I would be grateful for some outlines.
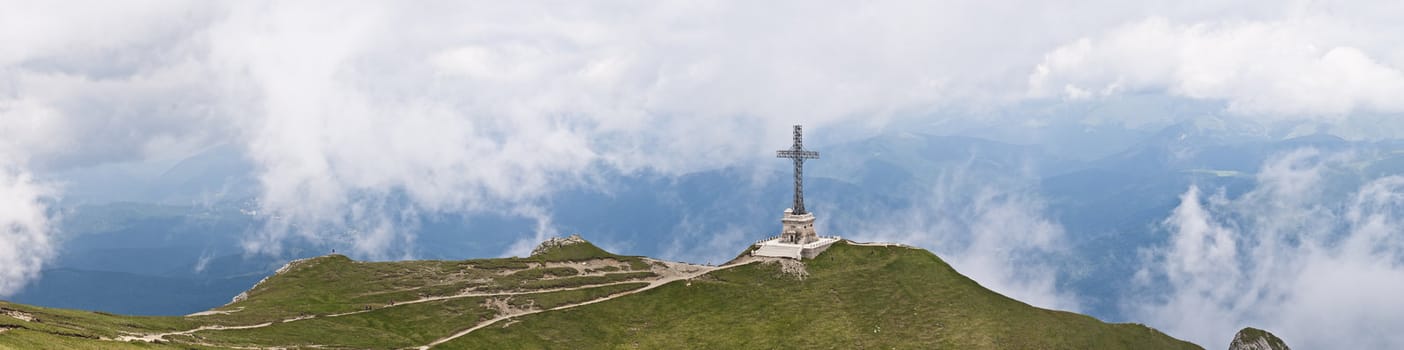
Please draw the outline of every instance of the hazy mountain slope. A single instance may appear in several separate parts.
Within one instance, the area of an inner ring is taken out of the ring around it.
[[[985,289],[957,272],[933,254],[915,248],[838,244],[796,274],[791,260],[786,274],[775,261],[751,260],[719,267],[680,264],[611,254],[587,242],[557,240],[527,258],[444,261],[358,262],[336,254],[293,262],[228,305],[191,317],[136,317],[0,303],[0,348],[117,348],[161,345],[119,342],[125,339],[170,342],[181,347],[302,347],[376,349],[411,348],[442,342],[437,348],[605,348],[638,345],[645,348],[692,347],[717,348],[806,348],[836,346],[919,348],[1083,348],[1192,349],[1197,347],[1140,325],[1105,323],[1084,315],[1036,308]]]
[[[519,322],[493,326],[445,344],[445,348],[667,348],[682,345],[695,348],[986,348],[1015,349],[1060,348],[1194,349],[1198,346],[1178,340],[1141,325],[1104,323],[1084,315],[1036,308],[985,289],[927,251],[902,247],[873,247],[838,244],[815,260],[806,262],[808,277],[801,280],[781,272],[780,264],[752,264],[709,274],[688,283],[677,283],[631,296],[573,309],[522,317]]]

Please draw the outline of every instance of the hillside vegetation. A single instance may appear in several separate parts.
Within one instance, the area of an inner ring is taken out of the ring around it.
[[[181,317],[134,317],[0,303],[0,349],[121,349],[256,348],[393,349],[430,347],[448,349],[565,348],[951,348],[1046,349],[1050,348],[1193,349],[1199,348],[1141,325],[1104,323],[1084,315],[1036,308],[987,290],[924,250],[892,246],[861,246],[841,243],[805,265],[744,257],[721,268],[672,263],[612,254],[584,241],[566,239],[543,245],[531,257],[456,261],[358,262],[337,254],[293,262],[228,305],[196,315]]]
[[[962,276],[933,254],[923,250],[895,246],[874,247],[837,244],[815,260],[806,261],[808,276],[803,279],[782,272],[780,264],[752,264],[710,273],[688,283],[676,283],[627,297],[562,311],[525,316],[510,325],[492,326],[445,344],[443,348],[643,348],[805,348],[1096,349],[1199,349],[1191,343],[1177,340],[1148,327],[1134,324],[1108,324],[1084,315],[1036,308],[993,292]]]

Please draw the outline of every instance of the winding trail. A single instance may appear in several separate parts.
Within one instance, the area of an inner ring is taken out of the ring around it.
[[[608,296],[579,303],[559,306],[547,309],[535,310],[500,316],[480,323],[472,327],[434,341],[426,345],[414,348],[420,350],[427,350],[433,347],[466,335],[504,320],[538,313],[572,308],[601,302],[649,290],[679,280],[691,279],[707,273],[713,272],[758,262],[772,260],[768,258],[752,258],[748,256],[738,260],[731,264],[714,267],[665,262],[671,267],[675,264],[696,268],[696,270],[685,273],[659,279],[651,282],[648,286]]]
[[[183,331],[142,335],[138,336],[120,336],[115,339],[118,341],[143,341],[148,342],[165,341],[164,337],[175,335],[186,335],[205,330],[229,330],[248,329],[264,327],[271,325],[275,323],[288,322],[286,319],[282,321],[270,322],[252,325],[240,326],[226,326],[214,325],[202,326],[194,329]]]
[[[468,293],[434,297],[430,297],[400,302],[373,309],[321,315],[300,316],[251,325],[232,326],[216,325],[208,325],[189,330],[161,333],[119,336],[114,340],[123,341],[143,341],[147,342],[166,341],[165,337],[176,335],[186,335],[201,331],[212,330],[235,330],[261,328],[281,323],[286,323],[317,318],[326,318],[352,315],[380,310],[387,308],[420,303],[461,298],[522,295],[594,288],[633,283],[639,283],[645,281],[632,280],[572,287],[510,292],[488,293]],[[208,314],[192,314],[191,316],[210,315]],[[223,312],[231,313],[236,311]]]
[[[861,242],[847,241],[847,244],[851,245],[860,246],[888,247],[894,247],[917,248],[906,244],[886,242]]]
[[[650,283],[643,287],[580,303],[564,305],[549,309],[535,310],[505,315],[485,321],[473,327],[434,341],[417,349],[425,349],[457,338],[500,321],[520,316],[587,305],[651,289],[675,281],[693,278],[714,271],[730,268],[768,259],[741,259],[731,264],[715,267],[657,260],[667,265],[667,269],[658,271],[660,278],[653,280],[631,280],[572,287],[508,292],[466,293],[444,296],[428,297],[405,301],[368,310],[359,310],[332,314],[300,316],[251,325],[228,326],[222,325],[207,325],[188,330],[162,333],[123,335],[112,340],[121,341],[141,341],[148,342],[167,341],[166,336],[187,335],[202,331],[233,330],[253,329],[271,326],[275,324],[294,322],[308,319],[338,317],[365,313],[393,307],[429,302],[462,298],[524,295],[576,290],[644,282]],[[226,311],[210,311],[195,313],[187,316],[199,316],[235,313],[243,310],[241,309]]]
[[[198,312],[186,315],[186,317],[205,316],[226,314],[232,314],[238,312],[243,311],[244,307],[239,307],[233,310],[210,310]]]
[[[571,287],[533,290],[529,291],[504,292],[488,293],[467,293],[444,296],[433,297],[429,297],[406,301],[367,310],[361,310],[317,316],[301,317],[284,320],[281,322],[288,322],[306,319],[344,316],[370,312],[387,308],[420,303],[444,300],[477,297],[484,297],[505,296],[533,294],[586,289],[616,285],[645,282],[637,280],[629,280],[627,281],[622,281]]]

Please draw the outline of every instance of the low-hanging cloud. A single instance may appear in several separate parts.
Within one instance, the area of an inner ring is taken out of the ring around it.
[[[0,137],[13,141],[28,160],[19,169],[36,172],[168,156],[181,157],[213,144],[238,144],[253,163],[260,183],[258,210],[269,225],[247,238],[245,247],[254,252],[278,252],[285,242],[296,239],[348,247],[355,253],[376,257],[401,257],[412,253],[417,216],[444,212],[493,211],[546,207],[549,194],[573,186],[591,186],[601,170],[625,173],[647,169],[671,175],[730,165],[769,153],[773,137],[798,122],[838,138],[858,138],[902,119],[920,119],[947,110],[992,108],[1027,98],[1031,83],[1035,91],[1061,93],[1068,83],[1091,92],[1116,79],[1086,75],[1080,67],[1099,63],[1107,40],[1089,39],[1085,51],[1077,38],[1102,38],[1124,30],[1160,33],[1171,40],[1166,46],[1206,35],[1186,28],[1245,13],[1243,23],[1295,23],[1291,11],[1313,12],[1277,2],[1136,4],[1111,0],[1077,9],[1041,1],[1000,7],[960,2],[835,3],[633,3],[617,7],[589,3],[45,2],[8,5],[0,12]],[[1265,91],[1272,99],[1297,94],[1308,111],[1390,110],[1396,105],[1377,97],[1393,80],[1389,70],[1400,67],[1398,51],[1382,52],[1378,43],[1392,43],[1388,11],[1333,12],[1339,17],[1310,17],[1329,29],[1341,22],[1356,25],[1341,35],[1361,34],[1360,42],[1326,42],[1341,47],[1331,58],[1246,56],[1229,64],[1258,65],[1252,57],[1329,79]],[[1184,95],[1195,98],[1259,101],[1234,94],[1253,85],[1208,84]],[[1234,105],[1235,110],[1254,111],[1272,103]],[[1029,72],[1044,63],[1046,75],[1030,81]],[[1123,25],[1164,17],[1164,25]],[[1159,73],[1143,84],[1156,87],[1165,78]],[[1350,64],[1359,69],[1337,72],[1329,68]],[[1299,31],[1269,31],[1268,39]],[[1274,81],[1257,75],[1235,81]]]
[[[1268,160],[1257,176],[1257,188],[1233,200],[1222,193],[1207,195],[1195,186],[1185,192],[1179,205],[1163,223],[1171,236],[1166,246],[1147,251],[1147,260],[1136,280],[1145,289],[1126,300],[1131,315],[1169,333],[1210,347],[1228,342],[1237,329],[1248,326],[1269,329],[1297,348],[1398,348],[1404,345],[1404,337],[1394,331],[1404,325],[1404,306],[1396,301],[1404,292],[1404,236],[1400,229],[1404,213],[1404,177],[1395,175],[1368,180],[1357,186],[1341,179],[1353,163],[1372,159],[1367,155],[1348,153],[1325,153],[1306,148]]]
[[[304,4],[266,3],[233,6],[209,28],[209,48],[217,76],[236,101],[250,101],[234,111],[250,117],[234,121],[261,173],[260,211],[268,214],[270,225],[245,242],[249,250],[274,252],[288,239],[341,242],[364,255],[406,251],[413,240],[413,214],[485,210],[509,213],[520,207],[541,207],[545,195],[564,188],[594,185],[591,177],[605,169],[629,173],[643,168],[671,175],[722,166],[766,154],[775,146],[768,135],[784,135],[789,125],[801,121],[813,130],[863,117],[874,130],[899,113],[918,113],[950,101],[953,95],[988,96],[977,90],[949,87],[949,81],[987,79],[949,65],[929,65],[914,59],[933,55],[938,46],[960,40],[941,33],[942,41],[913,46],[911,41],[873,42],[844,28],[856,28],[877,36],[912,36],[891,23],[923,23],[923,18],[852,18],[839,12],[821,11],[804,20],[764,15],[796,9],[791,5],[745,8],[674,5],[646,6],[621,12],[594,6],[520,4],[488,7],[446,5],[429,8],[382,5],[318,6]],[[727,25],[702,24],[699,19],[723,20]],[[841,73],[862,66],[865,74]]]
[[[973,176],[962,168],[941,174],[927,197],[908,208],[883,217],[871,218],[858,225],[842,225],[844,233],[859,241],[877,241],[898,242],[917,245],[937,253],[958,271],[994,291],[1038,307],[1062,310],[1079,311],[1082,304],[1074,294],[1059,287],[1060,272],[1069,270],[1063,263],[1070,261],[1064,256],[1070,252],[1063,227],[1046,216],[1046,206],[1025,179]]]
[[[7,296],[17,292],[32,280],[38,276],[45,263],[51,258],[55,251],[53,232],[44,200],[51,195],[51,189],[43,184],[35,182],[30,174],[9,163],[4,154],[0,154],[0,296]],[[0,152],[6,151],[0,143]]]

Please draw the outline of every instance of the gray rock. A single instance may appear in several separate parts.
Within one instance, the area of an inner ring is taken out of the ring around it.
[[[1267,331],[1250,327],[1246,327],[1238,332],[1230,345],[1229,350],[1290,350],[1283,340],[1279,338]]]
[[[532,251],[531,256],[536,256],[541,254],[550,249],[573,244],[584,243],[586,242],[579,234],[573,234],[565,238],[552,237],[541,243]]]

